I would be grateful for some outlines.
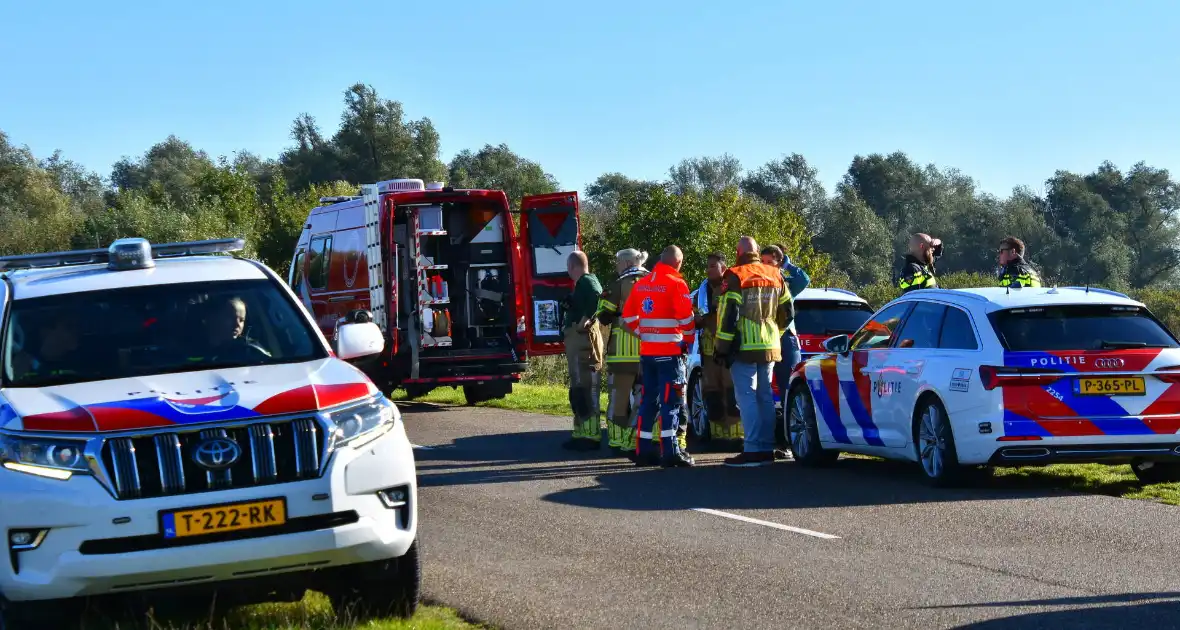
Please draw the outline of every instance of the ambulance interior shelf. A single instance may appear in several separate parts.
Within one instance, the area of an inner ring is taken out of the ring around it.
[[[408,270],[398,303],[405,306],[399,314],[399,321],[407,324],[413,308],[419,308],[423,349],[438,345],[449,345],[458,349],[474,349],[512,346],[509,335],[513,322],[508,306],[512,303],[511,284],[508,277],[507,248],[504,243],[502,214],[459,203],[406,208],[418,213],[417,261],[402,267]],[[395,219],[395,240],[415,249],[408,240],[407,227],[409,216],[400,210]],[[420,281],[425,283],[424,291],[417,290]]]

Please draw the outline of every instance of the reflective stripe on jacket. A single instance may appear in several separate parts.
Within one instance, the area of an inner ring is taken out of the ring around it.
[[[640,340],[638,336],[623,326],[620,320],[620,305],[625,304],[636,282],[650,272],[642,267],[633,267],[626,270],[605,290],[600,299],[595,317],[601,323],[611,325],[610,341],[607,346],[607,364],[638,364]]]
[[[693,308],[687,284],[677,271],[662,262],[656,264],[652,272],[635,283],[623,308],[623,323],[640,337],[640,356],[676,356],[693,343],[695,326]]]
[[[897,283],[898,288],[904,293],[914,290],[938,287],[934,269],[911,255],[907,255]]]
[[[1042,286],[1040,277],[1034,268],[1018,256],[1016,259],[1011,261],[1001,270],[998,282],[999,286],[1003,287],[1022,288],[1034,288]]]
[[[732,343],[737,342],[738,360],[745,362],[776,362],[781,360],[781,336],[793,320],[793,306],[790,294],[785,284],[782,271],[774,266],[762,264],[756,254],[748,253],[739,258],[739,264],[726,272],[722,282],[723,294],[720,299],[715,351],[719,355],[729,355]]]

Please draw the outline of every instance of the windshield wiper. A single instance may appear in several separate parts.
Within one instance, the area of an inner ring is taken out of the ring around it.
[[[1104,349],[1121,349],[1144,348],[1165,348],[1170,346],[1158,344],[1150,344],[1140,341],[1113,341],[1103,340],[1100,345]]]

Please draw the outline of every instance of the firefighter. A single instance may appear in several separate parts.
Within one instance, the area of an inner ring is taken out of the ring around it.
[[[923,233],[916,233],[911,237],[908,247],[908,251],[898,277],[897,285],[904,294],[916,289],[937,288],[934,265],[935,259],[941,256],[943,249],[943,245],[940,239],[933,238]]]
[[[611,327],[606,355],[609,393],[608,404],[608,446],[625,454],[635,450],[634,420],[639,407],[631,401],[638,398],[640,387],[640,376],[639,337],[621,324],[620,317],[621,305],[625,304],[635,282],[650,272],[643,267],[648,257],[648,253],[633,249],[625,249],[616,253],[616,266],[618,278],[602,292],[594,318],[596,322]]]
[[[752,237],[744,236],[739,240],[737,265],[729,269],[723,277],[713,361],[732,361],[730,368],[738,400],[745,439],[743,452],[725,460],[725,466],[748,467],[770,465],[776,460],[775,412],[771,381],[774,364],[781,360],[781,334],[793,320],[793,305],[780,268],[761,263],[757,243]]]
[[[695,319],[687,285],[679,272],[683,259],[682,251],[676,246],[668,246],[651,272],[635,283],[623,309],[623,323],[640,336],[640,358],[643,383],[643,396],[638,415],[638,434],[632,460],[639,466],[659,464],[665,467],[693,466],[693,458],[682,448],[678,437],[677,428],[684,405],[686,379],[684,358],[692,344],[695,333]],[[653,431],[657,411],[663,420],[658,431]],[[653,439],[658,436],[658,457],[654,452]]]
[[[581,451],[601,449],[601,431],[599,413],[599,371],[602,367],[603,351],[601,335],[598,326],[586,324],[594,315],[603,290],[598,278],[589,272],[589,263],[585,253],[576,250],[567,258],[567,270],[575,285],[562,325],[570,380],[569,397],[573,419],[573,431],[571,439],[562,446],[567,449]]]
[[[998,282],[1001,287],[1024,288],[1032,288],[1041,287],[1041,279],[1036,271],[1024,258],[1026,249],[1024,243],[1021,239],[1009,236],[1001,241],[998,253],[998,262],[1000,266]]]
[[[721,296],[721,282],[726,266],[725,256],[717,251],[707,256],[707,276],[698,288],[696,298],[697,325],[700,330],[698,335],[701,360],[703,401],[709,424],[709,435],[712,448],[719,451],[740,451],[740,445],[744,436],[737,409],[732,380],[728,367],[721,363],[713,361],[714,347],[717,325],[718,302]]]

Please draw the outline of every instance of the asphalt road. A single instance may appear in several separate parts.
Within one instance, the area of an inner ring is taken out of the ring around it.
[[[724,455],[698,455],[696,469],[637,469],[628,461],[603,454],[570,454],[558,448],[569,432],[562,418],[486,409],[449,409],[415,404],[401,406],[418,461],[425,595],[503,628],[884,628],[1180,628],[1180,575],[1174,557],[1180,547],[1180,511],[1174,507],[1109,497],[1012,487],[997,479],[971,490],[928,489],[907,466],[845,458],[828,470],[807,470],[787,461],[759,469],[726,469],[719,464]]]

